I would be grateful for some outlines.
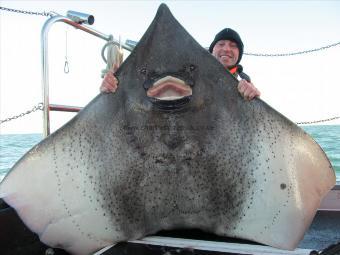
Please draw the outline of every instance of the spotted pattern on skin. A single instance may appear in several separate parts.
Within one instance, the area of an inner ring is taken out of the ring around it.
[[[136,124],[136,128],[124,129],[126,123],[113,129],[112,134],[103,139],[91,139],[90,134],[96,128],[88,126],[83,128],[84,140],[75,146],[82,151],[82,143],[91,148],[85,157],[91,168],[91,174],[99,172],[97,177],[88,179],[94,184],[93,192],[99,192],[100,198],[96,200],[99,204],[100,210],[104,210],[103,216],[111,215],[112,225],[117,231],[124,232],[124,238],[133,236],[136,228],[144,232],[151,232],[160,227],[169,228],[186,224],[192,228],[204,219],[225,218],[225,230],[236,228],[237,223],[241,222],[245,214],[240,212],[244,205],[244,196],[252,194],[247,206],[251,207],[254,199],[256,180],[253,176],[255,170],[247,174],[247,167],[254,162],[256,155],[250,154],[255,147],[259,156],[261,148],[257,145],[252,146],[251,138],[242,138],[238,132],[230,135],[228,139],[229,144],[237,144],[238,140],[245,139],[238,147],[234,147],[227,151],[220,149],[227,144],[215,145],[217,136],[209,133],[200,144],[188,141],[188,136],[196,136],[196,141],[202,139],[202,130],[197,131],[181,123],[183,130],[178,132],[175,118],[170,117],[164,125],[158,127],[167,127],[167,131],[160,128],[150,129],[149,133]],[[203,228],[209,224],[213,226],[218,223],[201,222]],[[119,159],[115,165],[109,165],[114,159],[112,155]],[[229,172],[224,169],[233,169],[234,165],[238,167],[235,171]],[[245,144],[249,145],[247,150],[242,149]],[[82,192],[86,198],[86,188]],[[260,162],[256,168],[262,167]],[[92,182],[96,178],[99,182]],[[90,170],[89,165],[85,168]]]
[[[90,205],[94,205],[94,211],[104,217],[110,215],[105,215],[104,209],[108,200],[106,196],[101,197],[100,191],[107,182],[105,176],[100,172],[103,167],[102,160],[96,152],[96,147],[101,146],[103,140],[99,140],[88,134],[92,132],[94,128],[98,128],[97,126],[86,123],[76,125],[75,129],[69,130],[69,136],[65,137],[58,137],[58,143],[53,144],[53,155],[54,171],[58,188],[57,195],[67,216],[72,219],[72,223],[81,235],[90,240],[94,240],[99,244],[107,245],[99,238],[95,236],[81,227],[82,223],[78,222],[74,215],[80,212],[72,210],[73,204],[69,198],[70,196],[69,189],[75,188],[75,196],[79,196],[78,199],[85,199]],[[111,226],[115,226],[115,222],[111,221],[110,217],[107,217],[108,224],[104,227],[108,232],[112,232]],[[104,155],[111,160],[113,159],[112,153]],[[72,182],[72,187],[65,185],[69,180]],[[67,159],[64,155],[68,155]],[[56,144],[59,146],[56,149]]]

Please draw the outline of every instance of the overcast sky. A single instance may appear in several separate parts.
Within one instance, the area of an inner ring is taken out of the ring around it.
[[[161,1],[166,3],[176,18],[202,46],[208,47],[213,38],[222,28],[231,27],[239,32],[245,45],[245,52],[258,53],[287,53],[313,49],[340,42],[340,1]],[[295,122],[324,119],[340,115],[340,80],[338,76],[340,65],[340,45],[322,51],[290,57],[262,57],[244,56],[241,62],[245,72],[250,75],[254,83],[261,91],[263,100]],[[0,11],[0,84],[0,120],[28,110],[42,100],[41,79],[41,52],[40,35],[42,27],[48,18],[42,16],[22,14],[4,11]],[[99,93],[101,70],[106,67],[101,57],[101,50],[105,41],[61,23],[52,26],[49,35],[50,103],[83,106]],[[31,11],[54,11],[65,16],[68,9],[92,14],[95,18],[94,29],[106,34],[111,34],[116,38],[139,40],[153,19],[160,1],[0,1],[0,6]],[[38,112],[25,117],[0,125],[0,133],[42,133],[42,111]],[[52,130],[56,128],[73,116],[73,114],[51,113]],[[64,69],[66,50],[66,32],[67,34],[67,56],[70,72],[65,74]],[[327,124],[340,124],[338,119]]]

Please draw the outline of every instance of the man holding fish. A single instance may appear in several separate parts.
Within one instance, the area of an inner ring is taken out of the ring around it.
[[[241,60],[243,53],[244,46],[242,40],[237,32],[230,28],[225,28],[218,33],[215,37],[209,48],[209,52],[234,76],[237,78],[239,75],[242,79],[238,82],[238,90],[242,97],[246,100],[251,100],[256,97],[259,97],[261,93],[254,85],[250,80],[250,78],[242,72],[242,66],[238,64]],[[111,71],[106,74],[100,88],[100,91],[108,93],[116,91],[118,83],[118,81],[114,74],[114,72],[118,69],[118,65],[115,64],[112,68]]]

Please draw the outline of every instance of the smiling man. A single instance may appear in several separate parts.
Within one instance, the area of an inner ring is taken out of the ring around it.
[[[238,33],[230,28],[225,28],[216,35],[214,40],[211,44],[209,48],[209,52],[227,69],[236,66],[240,61],[242,57],[244,45]]]
[[[242,40],[237,32],[230,28],[225,28],[216,35],[214,39],[209,48],[209,51],[229,72],[237,78],[242,71],[240,70],[240,66],[238,65],[241,60],[243,53],[244,46]],[[253,83],[244,79],[240,79],[238,86],[238,89],[241,95],[247,100],[251,100],[255,97],[260,96],[260,92],[253,84]]]
[[[237,78],[242,71],[239,64],[241,60],[243,53],[244,46],[242,40],[237,32],[230,28],[225,28],[216,35],[214,39],[209,48],[209,51],[229,72]],[[250,80],[248,81],[245,79],[240,79],[238,86],[238,90],[239,92],[245,100],[251,100],[256,97],[260,96],[260,92],[253,84]],[[115,92],[117,88],[118,81],[114,75],[114,72],[119,68],[116,64],[105,76],[100,88],[100,92]]]

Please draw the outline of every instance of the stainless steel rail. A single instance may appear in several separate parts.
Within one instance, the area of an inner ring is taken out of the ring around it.
[[[50,134],[50,118],[49,114],[51,109],[49,102],[49,69],[48,60],[49,62],[48,55],[48,33],[52,25],[57,22],[63,22],[76,28],[93,35],[102,39],[106,41],[110,41],[119,46],[119,41],[113,39],[113,35],[107,35],[80,23],[78,23],[67,17],[61,15],[57,15],[48,19],[43,26],[41,33],[42,57],[42,82],[43,102],[44,106],[43,115],[43,132],[44,138]],[[124,49],[132,51],[134,47],[127,44],[123,44],[120,46]],[[68,108],[68,106],[64,106],[63,109]],[[74,108],[73,106],[69,106],[70,109]],[[53,110],[57,110],[53,106]]]

